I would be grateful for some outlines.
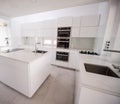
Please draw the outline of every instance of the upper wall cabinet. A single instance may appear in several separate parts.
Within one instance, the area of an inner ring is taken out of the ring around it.
[[[75,28],[76,28],[80,27],[81,17],[73,17],[72,27]]]
[[[80,37],[80,28],[78,27],[75,28],[74,26],[71,31],[71,37]]]
[[[42,37],[55,37],[53,38],[57,37],[57,27],[56,29],[54,28],[49,28],[47,29],[40,29],[39,32],[39,36]]]
[[[48,20],[40,22],[39,21],[40,27],[41,28],[56,28],[57,26],[57,19],[53,19],[55,20]]]
[[[80,37],[96,37],[98,33],[99,26],[100,22],[100,15],[90,15],[86,16],[82,16],[81,19],[80,33]]]
[[[57,23],[57,27],[71,27],[72,25],[72,17],[60,17],[62,18],[58,18]]]
[[[57,19],[53,19],[55,20],[48,20],[39,22],[29,23],[25,23],[21,25],[22,36],[32,36],[47,37],[56,37],[57,35]]]
[[[81,27],[80,30],[80,37],[96,37],[98,32],[98,27]]]
[[[100,15],[89,15],[87,16],[82,16],[81,19],[81,26],[99,26],[100,20]]]
[[[25,23],[21,25],[21,30],[22,36],[35,36],[39,35],[39,30],[38,32],[39,28],[39,24],[37,23]]]

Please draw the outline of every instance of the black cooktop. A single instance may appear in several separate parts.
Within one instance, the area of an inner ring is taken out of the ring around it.
[[[98,53],[93,51],[88,51],[83,50],[79,51],[80,54],[84,54],[93,55],[100,55]]]

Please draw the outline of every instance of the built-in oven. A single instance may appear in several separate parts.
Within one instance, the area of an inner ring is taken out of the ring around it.
[[[68,38],[57,38],[57,47],[60,48],[69,48],[69,43],[70,39]]]
[[[69,60],[69,52],[64,52],[56,51],[56,60],[61,61],[63,61],[68,62]]]
[[[59,27],[58,30],[58,37],[70,37],[71,29],[71,27]]]
[[[57,38],[57,48],[69,48],[70,39],[71,27],[60,27],[59,26],[58,31],[57,35],[58,33]]]

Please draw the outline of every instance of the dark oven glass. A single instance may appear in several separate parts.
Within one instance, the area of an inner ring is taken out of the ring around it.
[[[58,31],[58,37],[70,37],[70,31]]]
[[[57,50],[56,55],[56,60],[63,61],[68,61],[69,59],[69,53],[67,52],[58,52]]]
[[[57,47],[60,48],[69,48],[69,42],[57,42]]]
[[[58,37],[70,37],[71,27],[59,27],[58,30]]]

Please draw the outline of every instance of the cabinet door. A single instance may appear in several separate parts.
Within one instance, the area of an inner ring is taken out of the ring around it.
[[[87,16],[82,16],[81,19],[81,26],[98,26],[100,22],[100,15],[89,15]]]
[[[75,29],[73,26],[71,33],[71,37],[80,37],[80,28],[76,27]]]
[[[42,26],[41,28],[53,28],[57,27],[57,20],[55,19],[53,20],[46,20],[41,22]]]
[[[45,29],[40,29],[39,32],[39,36],[42,37],[55,37],[56,39],[57,35],[57,28],[45,28],[47,29],[43,28]]]
[[[79,52],[77,51],[71,50],[69,56],[69,68],[79,69],[79,57],[78,56]]]
[[[38,36],[39,35],[38,30],[39,29],[26,29],[22,31],[22,35],[25,36],[29,36],[27,37],[32,36]]]
[[[80,30],[80,37],[96,37],[96,36],[98,32],[98,27],[81,27]]]
[[[62,18],[58,18],[57,26],[60,27],[69,27],[70,26],[71,28],[72,24],[72,17],[60,17]]]
[[[72,26],[74,28],[78,27],[76,28],[80,27],[80,25],[81,17],[73,17],[73,21]]]
[[[39,29],[39,24],[37,23],[24,23],[26,24],[22,24],[21,29],[22,33],[21,31],[22,35],[23,36],[35,36],[39,35],[39,31],[38,33]]]

